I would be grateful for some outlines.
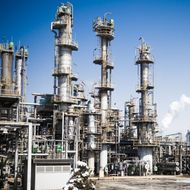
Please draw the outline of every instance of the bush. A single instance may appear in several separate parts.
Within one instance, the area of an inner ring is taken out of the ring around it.
[[[77,167],[74,171],[66,186],[65,185],[64,190],[94,190],[96,189],[94,183],[93,184],[92,180],[88,179],[90,175],[90,170],[86,163],[79,161],[77,163]]]

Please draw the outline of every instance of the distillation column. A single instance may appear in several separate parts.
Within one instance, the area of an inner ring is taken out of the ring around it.
[[[72,78],[72,51],[74,50],[78,50],[78,46],[77,45],[72,39],[73,14],[73,9],[71,4],[62,4],[57,10],[55,21],[51,23],[51,30],[56,34],[55,37],[55,42],[56,46],[55,51],[55,57],[56,61],[54,73],[53,75],[58,78],[57,79],[57,91],[58,99],[63,102],[68,103],[72,100],[70,98],[71,94],[71,90],[72,84],[71,86]]]
[[[61,129],[61,133],[54,137],[62,141],[62,147],[64,151],[65,158],[68,158],[69,151],[69,147],[72,143],[72,152],[74,152],[74,146],[77,150],[77,145],[75,145],[74,135],[75,131],[76,123],[78,120],[76,114],[73,113],[71,106],[74,102],[72,96],[72,89],[73,85],[72,82],[78,79],[73,75],[72,70],[72,51],[78,50],[78,45],[74,42],[72,38],[73,16],[73,6],[69,3],[61,4],[57,9],[55,20],[51,24],[51,29],[55,35],[55,61],[54,66],[55,66],[53,75],[54,77],[54,93],[55,97],[54,102],[58,104],[58,108],[57,113],[62,114],[61,119],[54,115],[54,130],[60,131]],[[77,154],[75,151],[75,155]]]
[[[26,68],[25,70],[27,60],[28,58],[28,52],[26,48],[22,47],[16,52],[16,63],[15,67],[16,73],[16,79],[15,83],[16,81],[15,90],[16,94],[23,97],[23,101],[25,99],[26,93]]]
[[[0,48],[1,58],[1,94],[4,95],[10,95],[14,94],[13,91],[13,66],[14,50],[14,46],[13,42],[8,43],[10,44],[4,44],[6,45],[1,44]]]
[[[153,147],[156,146],[154,139],[155,134],[156,116],[157,116],[156,111],[156,107],[154,103],[153,102],[153,88],[154,90],[153,82],[152,77],[153,79],[153,71],[151,71],[151,67],[154,63],[153,59],[150,52],[150,47],[144,42],[142,38],[141,39],[141,44],[139,48],[139,53],[136,61],[136,65],[138,65],[139,69],[140,82],[137,91],[140,95],[139,108],[139,112],[138,116],[134,122],[137,126],[138,144],[138,152],[140,159],[146,162],[147,162],[146,168],[149,173],[152,173]]]
[[[107,136],[106,132],[107,122],[107,113],[109,108],[110,110],[111,102],[111,91],[113,91],[113,89],[111,85],[111,72],[113,68],[113,66],[111,62],[110,61],[110,54],[109,49],[110,43],[114,38],[114,23],[113,19],[108,20],[105,16],[102,20],[99,16],[93,24],[93,28],[96,33],[96,34],[100,39],[100,48],[98,53],[100,54],[96,55],[95,56],[94,63],[97,64],[101,65],[101,81],[97,89],[99,89],[99,93],[101,108],[100,106],[101,112],[101,116],[102,136],[102,149],[100,153],[100,169],[99,173],[100,177],[104,177],[104,170],[107,164],[107,158],[108,154],[107,147],[107,141],[106,136]]]

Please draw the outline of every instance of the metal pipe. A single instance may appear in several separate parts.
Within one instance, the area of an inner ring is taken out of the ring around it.
[[[28,156],[27,171],[27,190],[31,190],[31,180],[32,166],[31,168],[32,160],[32,123],[29,123],[28,126]]]
[[[21,77],[21,92],[22,100],[24,103],[26,96],[26,77],[25,74],[26,76],[25,70],[26,72],[25,65],[25,60],[26,62],[25,57],[25,49],[26,48],[22,47],[22,51],[21,54],[22,58],[22,62]]]
[[[93,151],[89,151],[88,154],[88,165],[91,171],[91,176],[95,175],[94,174],[95,164],[95,153]]]
[[[15,161],[14,165],[15,163],[14,168],[14,187],[16,190],[17,186],[17,180],[18,166],[18,139],[16,134],[15,145]]]
[[[76,127],[75,141],[75,168],[77,168],[78,155],[78,151],[79,151],[78,146],[79,144],[78,145],[79,139],[78,141],[79,133],[78,134],[79,130],[78,131]],[[76,121],[77,119],[76,124],[76,126],[75,127],[79,125],[79,120],[77,117]]]
[[[57,42],[56,43],[57,39],[57,32],[56,31],[52,29],[52,25],[51,28],[51,29],[54,34],[55,39],[54,44],[54,68],[58,67],[57,66],[57,57],[58,59],[57,52],[57,44],[56,46]],[[57,85],[57,80],[55,75],[54,78],[54,95],[58,94],[56,93]]]
[[[94,175],[95,161],[95,156],[94,149],[96,148],[95,135],[93,135],[96,131],[97,133],[97,129],[95,125],[95,117],[94,115],[95,111],[94,104],[93,100],[90,100],[88,103],[89,120],[88,127],[88,134],[89,132],[88,139],[88,145],[89,149],[88,156],[88,165],[91,171],[92,171],[91,175]]]
[[[104,170],[107,165],[108,155],[107,145],[103,144],[102,145],[102,149],[100,153],[100,169],[99,173],[100,171],[99,175],[100,177],[104,177],[104,173],[105,171]]]
[[[21,96],[21,85],[22,87],[21,83],[22,79],[21,78],[22,65],[22,61],[21,57],[16,57],[16,93]]]
[[[64,123],[64,112],[62,112],[62,157],[63,159],[63,154],[64,140],[64,126],[65,128]],[[66,152],[64,153],[66,154]],[[65,155],[65,156],[66,156],[67,155]]]

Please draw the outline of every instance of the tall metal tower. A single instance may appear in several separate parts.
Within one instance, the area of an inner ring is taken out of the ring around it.
[[[136,124],[137,128],[137,132],[138,140],[137,144],[138,148],[138,152],[140,159],[146,161],[147,163],[147,169],[151,174],[152,172],[152,155],[153,147],[157,145],[156,144],[154,139],[156,131],[155,129],[156,123],[156,106],[153,102],[153,88],[154,90],[153,81],[153,71],[152,67],[154,63],[153,58],[150,52],[150,47],[144,42],[142,38],[139,39],[141,39],[141,43],[139,48],[137,49],[139,50],[138,55],[136,61],[136,65],[138,66],[139,76],[139,83],[137,91],[140,95],[139,106],[139,112],[135,119],[134,120],[134,124]]]
[[[26,64],[28,57],[28,50],[26,48],[22,47],[20,47],[20,48],[16,53],[16,62],[15,67],[16,75],[15,86],[15,90],[17,95],[22,96],[22,100],[24,101],[26,94],[26,82],[27,84],[26,77]]]
[[[61,158],[66,158],[66,159],[75,157],[75,161],[77,160],[78,148],[77,141],[76,128],[78,120],[78,115],[74,111],[72,106],[75,102],[73,96],[73,81],[76,81],[78,79],[73,75],[72,68],[72,51],[78,50],[78,45],[74,42],[72,38],[73,16],[73,6],[69,2],[65,4],[61,4],[57,9],[55,20],[51,24],[51,29],[55,35],[55,53],[54,74],[53,72],[54,80],[54,102],[57,106],[57,110],[54,111],[54,136],[56,140],[56,146],[61,147],[60,152]]]
[[[110,47],[110,43],[114,38],[114,23],[113,19],[108,20],[105,14],[103,19],[99,17],[94,21],[93,26],[93,28],[100,40],[100,48],[96,50],[98,50],[98,54],[95,54],[94,63],[97,64],[101,65],[101,80],[100,84],[96,87],[99,91],[99,92],[101,115],[102,138],[102,149],[100,153],[100,171],[99,173],[100,177],[104,176],[104,168],[106,167],[108,158],[107,145],[108,141],[107,140],[107,129],[108,125],[107,116],[108,111],[111,107],[111,92],[114,90],[111,84],[111,74],[113,67],[113,65],[111,59],[111,53],[109,47]]]
[[[55,21],[51,23],[51,29],[55,34],[55,66],[53,76],[56,78],[54,86],[57,90],[55,90],[55,94],[58,95],[58,101],[68,104],[72,103],[71,97],[72,91],[72,81],[77,79],[73,76],[72,69],[72,51],[74,51],[78,50],[78,46],[76,42],[74,42],[72,38],[73,16],[73,8],[71,4],[67,3],[68,4],[63,4],[57,8],[56,17],[55,16]]]
[[[2,59],[1,64],[1,95],[14,95],[13,84],[13,68],[14,50],[14,46],[13,42],[9,42],[11,43],[4,44],[0,44],[0,47],[1,61]]]

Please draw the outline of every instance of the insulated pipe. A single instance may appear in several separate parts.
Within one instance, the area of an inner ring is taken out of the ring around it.
[[[57,32],[56,31],[52,29],[52,25],[51,28],[51,29],[54,34],[55,39],[54,40],[54,68],[58,67],[57,66],[58,61],[57,58],[58,58],[57,54],[58,48],[56,44],[57,44]],[[57,89],[56,91],[57,87],[57,83],[56,76],[54,76],[54,87],[53,85],[54,91],[54,95],[56,95]]]
[[[22,101],[25,102],[26,90],[26,75],[25,77],[26,73],[25,62],[26,61],[25,56],[25,49],[23,46],[22,51],[24,52],[21,52],[22,58],[22,63],[21,78],[21,89]]]
[[[75,119],[73,117],[69,117],[69,121],[68,130],[69,139],[72,140],[74,140],[74,123],[73,119]]]
[[[89,132],[94,133],[95,133],[97,129],[96,128],[95,123],[95,119],[94,114],[95,110],[93,101],[91,101],[93,100],[89,101],[88,105],[89,119],[89,125],[88,123]]]
[[[103,144],[102,145],[102,149],[100,153],[100,171],[99,175],[100,177],[104,177],[104,171],[106,170],[104,170],[107,165],[108,156],[107,145]]]
[[[94,175],[95,163],[95,153],[93,151],[89,151],[88,154],[88,165],[90,169],[91,173],[90,173],[92,177]]]
[[[22,68],[22,58],[21,57],[17,57],[16,60],[16,93],[19,95],[21,95],[22,89],[21,85],[22,87],[22,80],[21,76]]]
[[[92,173],[91,172],[92,177],[94,175],[95,161],[95,156],[94,149],[96,148],[95,139],[95,135],[93,135],[97,130],[95,124],[95,118],[94,114],[95,112],[94,104],[93,100],[90,100],[88,103],[89,120],[88,127],[88,134],[89,132],[88,141],[88,145],[89,149],[88,156],[88,165]]]
[[[18,139],[16,135],[15,144],[15,157],[14,161],[15,159],[14,166],[14,171],[15,169],[14,174],[14,188],[17,188],[17,181],[18,167]]]
[[[64,143],[65,131],[64,130],[65,126],[65,122],[64,119],[65,115],[63,111],[62,114],[62,149],[63,151]],[[62,153],[62,157],[63,159],[63,155]],[[66,154],[65,155],[66,157]]]

